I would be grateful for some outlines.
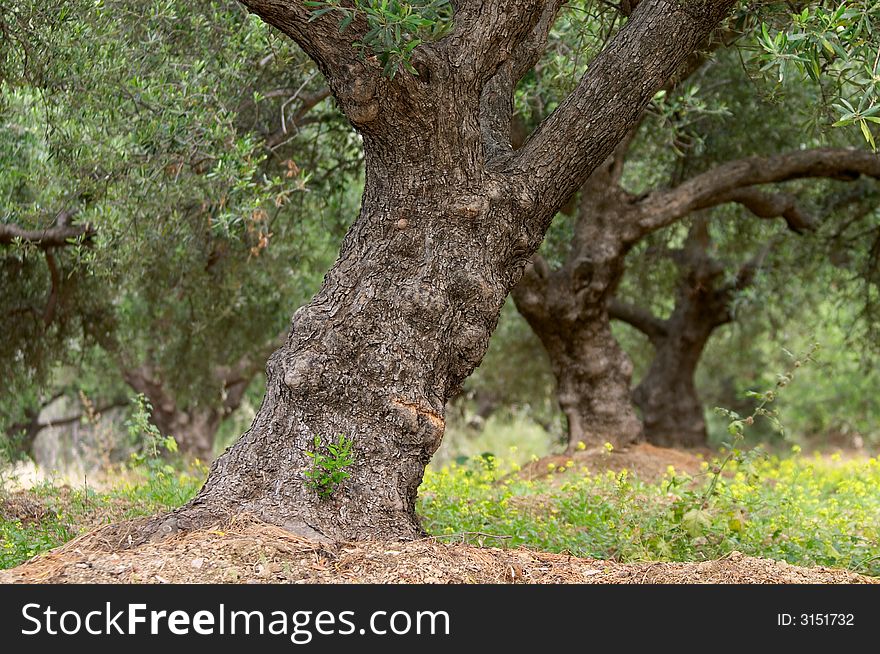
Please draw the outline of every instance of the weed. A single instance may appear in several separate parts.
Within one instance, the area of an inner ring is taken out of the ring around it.
[[[347,469],[354,463],[353,441],[341,434],[336,443],[330,441],[325,447],[326,453],[322,452],[322,438],[317,434],[313,439],[314,451],[306,451],[307,456],[312,459],[312,468],[305,472],[306,482],[307,487],[315,491],[323,499],[329,498],[342,482],[351,476]]]

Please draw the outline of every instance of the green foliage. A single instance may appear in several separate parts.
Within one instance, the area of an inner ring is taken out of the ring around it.
[[[134,453],[131,458],[135,464],[140,464],[158,461],[163,452],[173,455],[178,451],[177,444],[172,435],[163,436],[155,425],[150,422],[150,418],[153,408],[149,400],[142,394],[138,394],[132,397],[132,413],[126,424],[128,434],[132,442],[141,444],[143,449],[142,453]]]
[[[664,90],[659,91],[653,99],[649,109],[653,120],[663,127],[662,133],[666,139],[666,145],[678,156],[684,156],[688,151],[700,149],[704,145],[699,125],[709,117],[727,119],[732,114],[722,99],[707,97],[702,93],[699,84],[688,84],[678,93],[668,93]]]
[[[307,451],[306,455],[312,459],[312,467],[304,473],[307,487],[314,491],[323,499],[328,499],[344,480],[351,476],[347,469],[354,463],[353,440],[341,434],[336,442],[329,441],[324,448],[321,436],[315,435],[313,441],[314,451]]]
[[[768,372],[790,364],[780,339],[793,349],[808,350],[812,341],[821,341],[822,349],[812,355],[812,365],[798,369],[799,381],[795,392],[778,395],[774,400],[777,410],[784,414],[786,442],[822,447],[835,446],[859,449],[876,445],[880,440],[880,398],[875,391],[880,381],[874,356],[856,341],[851,343],[850,306],[826,301],[803,307],[801,312],[789,314],[790,324],[777,333],[758,338],[748,321],[720,334],[707,351],[697,379],[705,401],[713,404],[724,403],[744,415],[751,414],[755,407],[755,398],[746,395],[777,383]],[[780,434],[767,422],[756,421],[744,434],[748,443],[779,443]],[[728,440],[729,417],[709,414],[710,431],[719,443]],[[809,330],[809,339],[798,332]]]
[[[526,420],[549,426],[552,432],[557,415],[557,406],[553,392],[555,382],[546,353],[538,338],[516,310],[513,300],[509,298],[504,306],[499,323],[490,341],[488,349],[479,368],[466,380],[464,390],[465,402],[457,398],[456,402],[466,414],[472,407],[473,402],[468,401],[469,396],[487,395],[496,399],[514,422]]]
[[[120,395],[123,381],[114,371],[149,364],[181,408],[218,402],[222,391],[215,372],[265,348],[286,325],[293,310],[315,292],[359,203],[360,143],[343,117],[327,102],[313,104],[324,92],[324,83],[310,60],[291,42],[231,0],[167,0],[145,7],[134,0],[74,1],[57,13],[41,2],[19,2],[1,21],[5,75],[0,75],[0,220],[36,230],[50,226],[59,212],[75,209],[74,222],[92,224],[97,234],[90,244],[54,250],[60,283],[54,284],[45,255],[31,246],[0,247],[0,326],[9,336],[0,343],[0,358],[8,365],[0,383],[0,404],[15,396],[23,406],[32,407],[73,368],[77,379],[96,371],[114,382],[107,395]],[[3,407],[0,414],[14,422],[23,407]],[[44,318],[53,289],[57,300],[52,320]]]
[[[808,350],[800,355],[793,354],[785,349],[785,353],[792,359],[791,367],[786,371],[778,374],[773,388],[763,391],[747,391],[746,396],[758,401],[750,415],[744,417],[734,410],[716,406],[716,413],[729,419],[727,430],[729,435],[733,438],[734,444],[725,444],[732,447],[744,440],[744,435],[746,428],[754,424],[755,420],[760,417],[768,421],[776,432],[784,437],[785,429],[780,419],[778,411],[768,408],[778,399],[780,392],[792,382],[796,371],[805,364],[815,361],[814,357],[819,348],[818,343],[812,343]]]
[[[9,568],[24,562],[34,556],[58,546],[71,539],[76,535],[75,529],[66,521],[62,515],[55,513],[37,522],[25,523],[18,519],[10,519],[0,516],[0,569]]]
[[[305,5],[313,7],[312,20],[333,11],[340,17],[339,32],[345,32],[358,17],[362,17],[368,29],[355,44],[363,56],[370,53],[378,58],[383,67],[383,75],[394,78],[401,68],[416,76],[418,72],[411,62],[412,51],[425,41],[440,38],[451,25],[452,5],[448,0],[415,0],[407,2],[395,0],[354,0],[351,6],[344,6],[341,0],[306,0]]]
[[[880,86],[880,76],[876,24],[880,16],[880,6],[871,0],[848,0],[838,3],[811,3],[790,15],[789,20],[781,25],[763,22],[756,40],[761,50],[757,57],[762,72],[773,72],[781,85],[791,76],[809,79],[823,88],[823,94],[837,100],[830,104],[839,113],[832,126],[839,127],[853,125],[858,127],[865,140],[876,150],[876,142],[869,123],[880,123]]]
[[[178,462],[164,470],[142,466],[136,466],[117,473],[113,488],[100,493],[88,487],[74,488],[56,486],[48,482],[26,491],[19,491],[0,498],[0,569],[17,565],[36,555],[58,546],[71,539],[104,524],[153,515],[179,507],[193,496],[204,482],[207,471],[203,466],[185,467]],[[21,516],[16,509],[24,500],[30,508],[36,503],[40,509],[36,515]]]
[[[112,488],[99,493],[87,486],[72,488],[47,482],[25,491],[15,491],[6,485],[10,481],[0,477],[0,568],[11,567],[100,525],[160,513],[181,506],[195,494],[204,482],[208,470],[203,463],[185,463],[176,457],[177,447],[173,437],[162,435],[149,421],[151,406],[143,396],[132,397],[133,412],[126,425],[130,436],[144,447],[133,455],[127,465],[104,471],[114,482]]]
[[[523,478],[519,466],[488,454],[427,471],[420,492],[419,510],[428,531],[440,538],[549,551],[620,561],[701,561],[721,557],[735,550],[751,555],[783,560],[800,565],[828,565],[880,577],[880,459],[806,456],[795,446],[790,457],[753,456],[731,461],[716,481],[711,504],[695,508],[693,499],[704,495],[721,461],[705,462],[701,473],[691,476],[670,468],[661,480],[645,481],[624,471],[593,473],[570,462],[543,475]],[[206,473],[205,468],[174,468],[174,473],[151,478],[151,472],[141,466],[128,469],[127,476],[116,476],[115,486],[105,491],[61,488],[48,484],[29,490],[26,498],[45,508],[37,521],[16,516],[14,500],[20,493],[5,501],[0,512],[0,567],[11,567],[99,525],[172,509],[188,501],[198,491]]]
[[[518,470],[495,460],[491,466],[481,457],[464,464],[428,470],[420,492],[420,510],[425,527],[435,536],[479,543],[494,535],[487,544],[529,548],[618,561],[700,561],[718,558],[736,550],[748,555],[784,560],[792,564],[842,567],[878,577],[880,573],[880,462],[876,458],[844,461],[837,455],[828,459],[793,456],[789,458],[757,457],[731,463],[713,491],[715,499],[709,507],[694,508],[693,496],[703,494],[710,483],[709,470],[720,462],[704,463],[704,473],[692,477],[670,469],[662,480],[648,483],[627,473],[575,471],[573,462],[562,468],[575,479],[561,484],[550,479],[524,479],[512,473]]]
[[[128,432],[133,441],[141,445],[141,449],[131,454],[127,470],[141,482],[136,486],[124,486],[123,490],[132,492],[148,500],[149,504],[161,508],[177,507],[187,501],[199,486],[193,484],[193,478],[204,479],[207,469],[203,463],[190,464],[190,468],[182,468],[182,462],[177,458],[178,446],[173,436],[161,434],[157,427],[150,422],[151,406],[149,402],[144,396],[140,394],[131,399],[134,409],[130,418],[126,423]]]

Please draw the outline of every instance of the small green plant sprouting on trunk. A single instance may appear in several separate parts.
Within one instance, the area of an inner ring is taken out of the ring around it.
[[[326,446],[326,453],[322,452],[322,436],[316,435],[313,440],[314,451],[307,451],[306,455],[312,459],[312,468],[304,473],[306,478],[306,486],[316,492],[323,499],[329,498],[342,482],[351,476],[347,469],[354,463],[353,440],[340,434],[336,443],[330,441]]]

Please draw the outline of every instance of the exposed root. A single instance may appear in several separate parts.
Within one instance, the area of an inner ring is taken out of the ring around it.
[[[265,525],[270,524],[294,536],[329,545],[336,542],[311,525],[300,520],[292,519],[284,521],[266,521],[253,512],[210,509],[189,504],[171,512],[147,518],[138,519],[106,526],[93,533],[108,544],[114,550],[131,549],[150,543],[159,543],[177,536],[201,531],[212,532],[220,532],[237,525],[257,523]]]

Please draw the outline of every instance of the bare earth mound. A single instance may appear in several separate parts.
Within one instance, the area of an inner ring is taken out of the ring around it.
[[[880,583],[876,580],[845,571],[823,568],[803,568],[775,561],[747,557],[736,552],[720,560],[697,563],[650,563],[624,564],[518,549],[483,548],[458,544],[445,544],[432,539],[409,542],[380,542],[341,544],[329,547],[291,535],[277,527],[247,520],[221,529],[188,533],[129,549],[118,548],[119,527],[98,529],[13,569],[0,572],[0,582],[7,583],[585,583],[594,584],[671,583]]]
[[[701,473],[703,462],[711,459],[712,455],[711,451],[692,451],[659,447],[646,443],[641,443],[608,453],[604,448],[594,448],[569,454],[551,455],[525,465],[517,474],[523,479],[566,479],[569,473],[579,474],[583,467],[593,474],[609,471],[619,472],[625,469],[645,481],[655,481],[661,479],[671,465],[678,473],[685,473],[692,476]]]

